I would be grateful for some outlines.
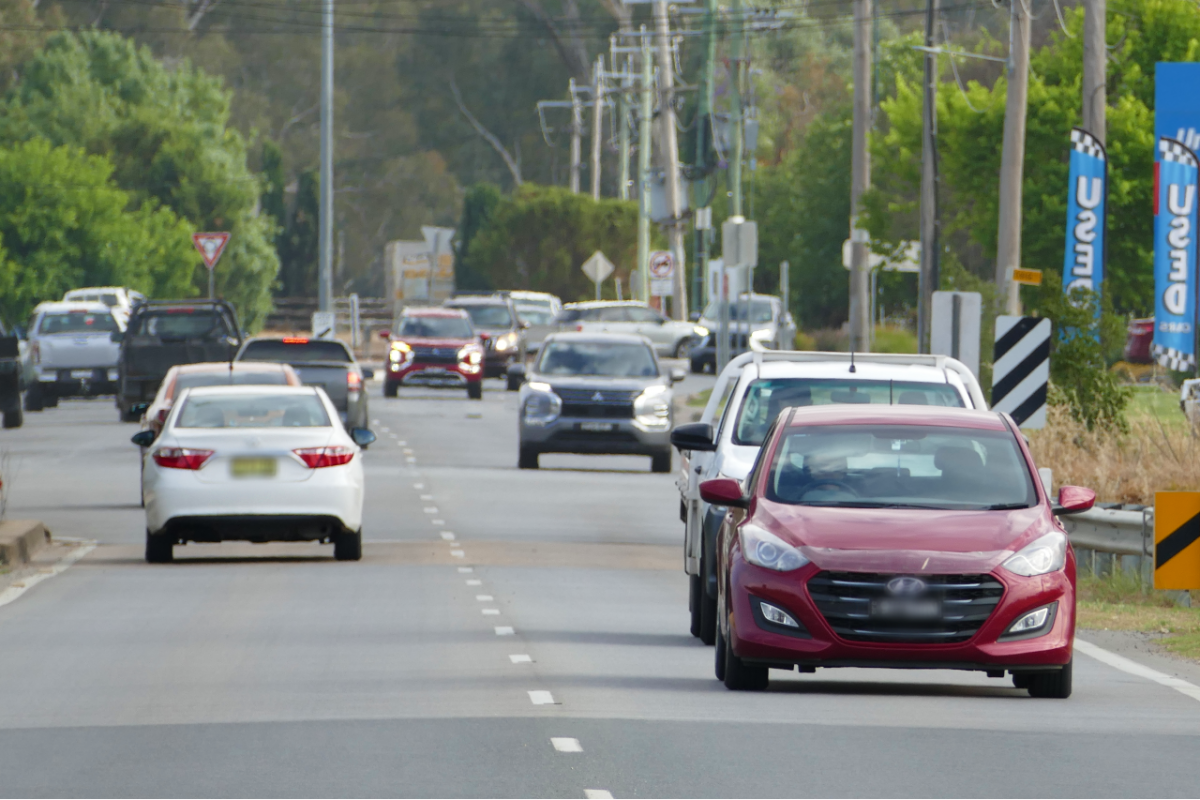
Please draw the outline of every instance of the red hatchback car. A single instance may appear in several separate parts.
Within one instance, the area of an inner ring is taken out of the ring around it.
[[[700,485],[705,501],[729,509],[718,539],[718,616],[716,674],[730,689],[764,689],[770,668],[812,672],[818,667],[933,668],[983,671],[999,679],[1010,673],[1014,685],[1037,697],[1068,697],[1071,691],[1076,578],[1074,555],[1058,515],[1087,511],[1095,502],[1092,490],[1063,486],[1056,504],[1045,493],[1023,438],[1007,415],[975,410],[905,406],[849,407],[843,405],[785,409],[776,421],[745,484],[722,477]]]
[[[484,348],[465,311],[441,307],[406,308],[397,322],[396,329],[390,333],[391,342],[384,379],[384,395],[395,398],[401,385],[418,385],[432,387],[465,388],[471,399],[482,399]]]

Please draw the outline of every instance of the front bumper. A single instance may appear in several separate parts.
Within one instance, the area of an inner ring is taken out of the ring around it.
[[[860,667],[916,669],[1009,670],[1052,669],[1067,664],[1071,660],[1075,620],[1074,564],[1069,562],[1066,570],[1033,578],[1020,578],[999,569],[986,574],[1003,584],[1004,592],[986,620],[969,639],[957,643],[852,641],[836,634],[809,592],[808,581],[822,570],[811,564],[791,573],[779,573],[746,563],[737,553],[728,577],[730,613],[728,639],[737,655],[745,661],[783,668]],[[1051,604],[1057,604],[1047,631],[1033,637],[1000,640],[1011,624],[1027,613]],[[761,599],[786,611],[805,628],[801,631],[770,625],[754,607]]]
[[[118,368],[112,367],[54,368],[37,366],[34,370],[34,377],[43,390],[61,397],[68,396],[90,396],[116,393],[119,376]]]
[[[404,365],[389,363],[385,379],[390,384],[452,388],[463,388],[466,384],[482,381],[484,370],[481,366],[472,367],[461,363],[449,364],[425,364],[421,363]]]
[[[670,423],[663,430],[646,430],[631,419],[598,419],[594,417],[559,417],[555,421],[543,426],[530,425],[522,419],[520,423],[520,439],[522,447],[533,448],[543,453],[560,452],[567,453],[653,455],[670,447]],[[603,426],[611,426],[610,430],[597,430]]]

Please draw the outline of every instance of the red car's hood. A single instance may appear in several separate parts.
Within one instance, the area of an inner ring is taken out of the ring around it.
[[[477,343],[477,339],[447,338],[433,338],[411,337],[397,337],[395,341],[402,341],[410,346],[433,347],[461,347],[468,344]]]
[[[1030,541],[1056,528],[1049,510],[1041,505],[1025,509],[994,511],[871,509],[835,508],[780,504],[759,499],[752,521],[794,545],[819,568],[842,571],[895,572],[985,572],[993,569]]]

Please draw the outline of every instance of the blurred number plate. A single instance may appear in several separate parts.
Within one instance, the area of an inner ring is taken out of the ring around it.
[[[276,475],[277,469],[277,461],[273,458],[234,458],[231,462],[231,475],[236,478],[259,477],[272,477]]]
[[[93,374],[93,371],[89,369],[85,370],[71,370],[71,377],[77,379],[84,379],[91,378]]]
[[[940,618],[942,614],[940,602],[936,599],[910,598],[880,598],[872,600],[870,608],[872,618],[906,620],[927,620]]]
[[[579,424],[579,429],[583,431],[598,432],[607,432],[615,429],[615,423],[593,422],[583,422]]]

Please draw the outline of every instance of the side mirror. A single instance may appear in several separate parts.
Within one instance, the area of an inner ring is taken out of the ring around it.
[[[478,332],[478,336],[482,342],[486,343],[491,340],[491,335],[485,332]]]
[[[703,423],[690,423],[675,427],[670,434],[670,443],[681,451],[690,451],[711,452],[716,450],[716,444],[714,440],[714,431],[711,424]]]
[[[1053,513],[1057,516],[1063,516],[1081,513],[1090,510],[1094,506],[1096,495],[1094,491],[1088,488],[1073,486],[1062,486],[1059,491],[1058,500],[1053,506]]]
[[[356,427],[350,429],[349,434],[353,441],[362,448],[366,448],[377,440],[377,436],[370,430],[365,428]]]
[[[377,335],[381,339],[386,340],[390,339],[391,335],[391,330],[380,330]]]
[[[701,313],[698,311],[692,311],[688,316],[689,321],[694,322],[698,322],[701,317]]]
[[[154,431],[150,430],[144,430],[134,434],[131,438],[131,442],[136,445],[143,448],[150,447],[153,443],[156,437]]]
[[[687,376],[687,372],[680,368],[673,368],[670,372],[670,380],[672,384],[682,382]]]
[[[365,367],[362,370],[362,375],[364,380],[369,380],[374,378],[374,369]]]
[[[148,410],[150,403],[137,403],[135,404],[131,404],[129,408],[130,412],[139,416],[145,413]]]
[[[523,383],[526,381],[527,371],[526,365],[522,363],[514,363],[507,368],[507,375],[509,378],[516,379],[519,383]]]
[[[119,343],[123,341],[124,336],[124,332],[118,330],[111,332],[110,336],[110,340],[115,343]]]
[[[748,507],[748,502],[743,494],[741,486],[737,480],[730,478],[718,478],[706,481],[700,484],[700,494],[702,499],[712,505],[740,508]]]
[[[521,329],[527,329],[532,325],[526,320],[521,320],[519,324]]]

